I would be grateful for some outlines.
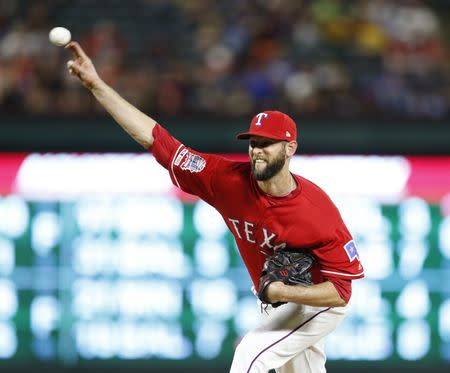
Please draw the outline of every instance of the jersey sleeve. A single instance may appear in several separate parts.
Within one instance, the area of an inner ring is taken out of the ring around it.
[[[364,270],[354,241],[350,233],[342,221],[339,216],[334,223],[330,223],[328,228],[326,222],[323,226],[327,231],[328,241],[318,249],[313,251],[320,261],[320,271],[324,277],[331,278],[337,278],[351,280],[355,280],[364,277]]]
[[[352,291],[352,281],[348,279],[344,279],[335,277],[328,277],[330,278],[325,278],[333,284],[342,299],[347,303],[348,303],[351,297]]]
[[[160,164],[167,169],[171,178],[173,184],[185,192],[195,195],[211,204],[214,200],[214,185],[215,175],[220,173],[223,161],[222,157],[211,154],[200,153],[185,146],[161,126],[158,123],[153,130],[154,143],[149,150]]]
[[[313,249],[313,253],[319,261],[321,275],[328,278],[337,278],[351,280],[355,280],[364,277],[364,271],[357,248],[352,236],[344,222],[340,213],[336,206],[326,193],[314,184],[309,184],[310,188],[307,197],[311,204],[308,213],[309,220],[312,231],[317,238],[316,246]]]

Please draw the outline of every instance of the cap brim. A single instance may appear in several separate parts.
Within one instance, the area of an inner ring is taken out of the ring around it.
[[[240,140],[244,140],[248,139],[253,135],[249,132],[242,132],[244,133],[240,133],[236,135],[236,138]]]
[[[261,132],[244,132],[236,135],[236,138],[240,140],[246,140],[250,138],[252,136],[256,136],[270,139],[277,140],[286,140],[283,138],[281,138],[273,135],[273,134]]]

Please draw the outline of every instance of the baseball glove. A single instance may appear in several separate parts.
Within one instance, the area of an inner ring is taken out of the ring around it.
[[[274,254],[266,259],[259,281],[259,287],[258,296],[263,304],[271,304],[274,308],[286,303],[282,302],[270,303],[266,297],[266,290],[269,284],[276,281],[280,281],[288,285],[301,285],[308,286],[312,284],[312,278],[310,270],[313,265],[315,260],[313,256],[300,250],[284,249],[274,251]]]

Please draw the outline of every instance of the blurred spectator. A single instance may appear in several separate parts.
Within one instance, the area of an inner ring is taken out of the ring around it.
[[[216,1],[150,0],[110,1],[107,7],[91,0],[48,1],[3,0],[0,5],[0,110],[4,113],[58,114],[91,114],[101,111],[65,72],[66,52],[49,44],[46,37],[52,25],[81,25],[79,30],[72,30],[96,64],[101,76],[135,104],[147,111],[171,115],[196,114],[247,115],[264,108],[276,108],[311,118],[332,117],[338,119],[391,118],[412,119],[441,119],[450,117],[449,104],[450,69],[448,44],[441,26],[446,22],[428,3],[418,0],[241,0]]]

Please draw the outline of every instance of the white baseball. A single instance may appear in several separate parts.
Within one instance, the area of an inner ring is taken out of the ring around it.
[[[63,27],[54,27],[49,33],[49,39],[54,45],[59,46],[64,46],[70,42],[71,38],[71,34],[69,30]]]

